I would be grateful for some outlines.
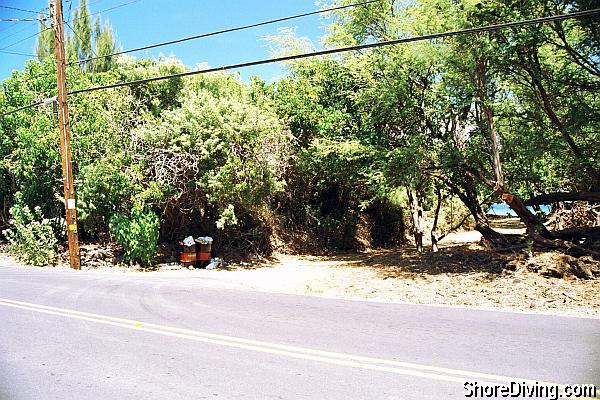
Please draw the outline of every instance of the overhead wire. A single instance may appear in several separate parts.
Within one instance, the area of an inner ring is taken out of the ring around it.
[[[92,14],[89,15],[92,19],[99,16],[103,13],[117,9],[134,3],[140,2],[142,0],[133,0],[128,2],[120,4],[117,5],[103,10],[101,10]],[[88,7],[93,3],[95,2],[90,2],[89,4],[88,2]],[[89,61],[87,60],[82,60],[85,61]]]
[[[23,19],[19,20],[13,19],[9,22],[31,21],[35,21],[42,22],[47,20],[45,13],[46,8],[44,8],[39,11],[27,10],[14,7],[4,6],[0,6],[0,8],[3,8],[21,11],[31,13],[38,15],[38,17],[35,19]],[[25,38],[10,45],[0,48],[0,52],[7,54],[19,55],[36,57],[35,55],[29,54],[23,52],[9,51],[5,51],[5,49],[9,48],[21,42],[37,35],[42,32],[38,32],[31,36]],[[5,40],[22,32],[32,27],[31,25],[27,26],[27,25],[7,35],[0,39],[0,41]],[[13,24],[0,30],[3,31],[14,27],[19,24]],[[40,15],[43,15],[43,17],[39,16]]]
[[[104,12],[111,11],[128,5],[142,1],[140,0],[133,0],[131,1],[114,6],[97,12],[94,14],[92,15],[98,15]]]
[[[100,58],[108,58],[118,55],[151,49],[198,39],[238,31],[244,30],[276,23],[324,13],[374,3],[382,1],[380,0],[369,0],[363,2],[334,7],[280,18],[264,21],[247,25],[210,32],[173,40],[127,50],[124,50],[90,59],[81,60],[81,62],[85,62]],[[76,62],[71,62],[66,65],[74,64]]]
[[[50,27],[47,27],[43,29],[32,35],[26,37],[22,39],[7,46],[0,48],[0,50],[4,50],[16,45],[29,39],[39,35],[44,32],[53,28]]]
[[[20,9],[18,10],[34,13],[40,16],[35,19],[29,19],[27,20],[42,22],[48,20],[44,11],[48,8],[42,8],[39,12],[35,12],[30,10],[26,10]],[[6,46],[0,48],[0,50],[4,50],[22,42],[36,36],[40,34],[46,30],[51,29],[50,27],[46,27],[46,28],[39,31],[32,35],[26,37],[18,41]],[[4,40],[26,30],[32,26],[30,25],[28,26],[24,26],[23,29],[20,29],[4,37],[0,40]],[[14,24],[7,28],[16,26]],[[6,8],[11,8],[9,7],[3,7]]]
[[[68,1],[69,5],[69,9],[68,9],[66,22],[70,22],[71,21],[72,13],[72,5],[73,1],[71,0]]]
[[[105,0],[92,0],[88,2],[87,5],[90,6],[93,4],[97,4]]]
[[[477,33],[524,26],[542,23],[578,18],[594,15],[600,13],[600,8],[596,9],[538,18],[465,29],[405,38],[369,43],[360,45],[356,45],[292,55],[228,65],[200,70],[136,80],[75,90],[67,93],[70,95],[133,85],[143,83],[196,75],[229,70],[261,65],[334,54],[367,49],[408,43],[427,40]]]
[[[36,14],[38,14],[38,11],[29,10],[15,7],[10,6],[0,5],[0,8],[8,9],[25,12]]]
[[[124,3],[102,10],[90,15],[91,19],[98,16],[102,13],[123,7],[140,1],[142,0],[134,0]],[[73,34],[77,35],[74,30],[69,24],[71,17],[71,12],[72,0],[69,3],[69,13],[68,19],[64,21],[66,25],[70,28]],[[95,56],[88,59],[74,61],[66,64],[69,65],[78,64],[91,61],[96,58],[102,58],[100,57],[96,57],[96,54],[92,54]],[[88,6],[95,2],[91,1],[93,2],[87,3]],[[96,2],[103,1],[101,0],[97,0]],[[92,53],[94,53],[93,50],[92,48]]]
[[[9,34],[4,36],[5,37],[0,38],[0,41],[3,41],[20,33],[32,27],[32,25],[24,25],[26,26],[21,26],[21,29],[19,29]],[[13,25],[10,27],[12,27],[18,26],[18,24],[17,25]]]
[[[18,55],[32,57],[37,57],[36,55],[28,53],[12,51],[8,50],[0,50],[0,53],[7,54]]]
[[[39,101],[35,102],[28,105],[24,106],[18,108],[2,114],[0,116],[4,117],[5,116],[21,111],[31,108],[36,107],[40,105],[45,103],[44,99]]]
[[[589,10],[525,20],[490,25],[418,36],[412,37],[337,48],[292,55],[228,65],[200,70],[123,82],[108,85],[98,86],[70,91],[68,94],[72,95],[133,85],[163,80],[229,70],[274,63],[341,53],[414,42],[484,32],[488,32],[503,29],[519,27],[536,24],[550,22],[579,18],[590,16],[600,13],[600,8]],[[21,110],[34,107],[44,102],[39,100],[38,102],[13,110],[4,113],[0,116],[5,116]]]
[[[0,22],[33,22],[38,21],[41,19],[39,18],[10,18],[8,19],[0,19]]]
[[[0,32],[2,32],[6,30],[14,27],[18,25],[13,23],[12,25],[2,27],[1,29],[0,27]]]
[[[70,29],[77,40],[82,41],[74,29],[68,22],[64,21],[65,25]],[[82,63],[88,61],[86,60],[79,60],[75,63]],[[93,55],[95,56],[94,50],[91,46],[90,49]]]

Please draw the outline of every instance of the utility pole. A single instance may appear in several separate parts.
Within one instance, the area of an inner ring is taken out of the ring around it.
[[[66,210],[66,223],[69,252],[70,267],[73,269],[81,269],[80,260],[75,195],[72,172],[70,136],[69,131],[69,117],[67,99],[66,74],[66,62],[63,23],[63,19],[62,0],[50,0],[50,6],[51,18],[54,30],[54,39],[56,59],[56,68],[58,92],[57,101],[58,114],[60,137],[60,148],[62,163],[65,208]]]

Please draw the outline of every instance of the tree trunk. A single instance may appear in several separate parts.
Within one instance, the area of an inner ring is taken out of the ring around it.
[[[482,234],[483,238],[493,246],[498,247],[510,246],[510,242],[505,235],[495,231],[490,227],[488,219],[479,202],[475,183],[473,177],[473,168],[463,165],[464,171],[459,181],[454,181],[440,172],[435,172],[432,176],[442,181],[450,190],[453,194],[457,195],[469,211],[475,222],[475,229]]]
[[[492,163],[496,180],[493,190],[499,194],[504,202],[514,211],[526,226],[528,234],[533,237],[533,232],[549,239],[552,235],[533,213],[525,206],[520,198],[514,195],[505,187],[501,164],[499,145],[499,137],[495,127],[492,108],[488,105],[487,90],[487,73],[485,60],[481,57],[478,61],[477,69],[478,83],[479,105],[485,117],[486,126],[491,138],[492,148]]]
[[[421,253],[424,251],[423,244],[424,229],[423,206],[423,196],[420,190],[414,190],[414,191],[407,187],[407,193],[409,201],[412,220],[413,230],[413,234],[415,242],[415,246],[418,252]]]
[[[442,197],[440,188],[436,187],[437,202],[435,211],[433,224],[430,232],[432,252],[438,252],[438,241],[436,237],[435,231],[436,231],[439,218],[439,214],[441,207],[442,201]]]

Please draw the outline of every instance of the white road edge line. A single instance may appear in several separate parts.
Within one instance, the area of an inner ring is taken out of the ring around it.
[[[471,371],[439,367],[340,353],[319,350],[260,341],[185,329],[96,314],[61,308],[0,298],[0,305],[31,311],[120,327],[132,330],[152,333],[213,344],[290,357],[364,369],[407,375],[443,381],[463,383],[471,378],[480,378],[491,381],[510,382],[522,382],[532,385],[555,385],[564,389],[564,385],[536,380],[482,373]]]

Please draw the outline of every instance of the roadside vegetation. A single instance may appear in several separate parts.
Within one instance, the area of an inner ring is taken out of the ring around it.
[[[330,57],[302,59],[288,64],[289,75],[275,82],[243,81],[237,74],[213,73],[75,95],[69,97],[80,235],[83,241],[120,244],[125,261],[150,265],[160,243],[175,243],[187,235],[215,237],[214,247],[238,254],[269,255],[276,251],[319,253],[394,246],[410,240],[419,252],[437,251],[437,242],[449,232],[469,226],[480,232],[488,249],[519,259],[541,251],[558,251],[591,265],[600,258],[600,193],[600,31],[596,20],[585,18],[385,47]],[[55,262],[64,229],[58,130],[52,106],[43,106],[0,117],[0,228],[12,251],[29,263],[40,265]],[[330,18],[325,46],[338,47],[534,18],[592,8],[594,1],[536,0],[527,2],[422,0],[411,2],[382,2],[339,11]],[[183,72],[191,69],[172,57],[151,60],[120,56],[68,67],[69,90]],[[56,76],[50,36],[41,35],[37,50],[41,61],[32,61],[3,82],[0,111],[4,112],[55,95]],[[109,24],[90,20],[85,1],[72,17],[75,31],[67,46],[70,62],[111,53],[117,48]],[[492,203],[504,201],[526,227],[524,234],[507,234],[494,228],[485,212]],[[314,44],[287,28],[269,39],[275,55],[312,51]],[[553,206],[549,216],[538,207],[544,203]],[[590,266],[591,279],[600,272]]]

